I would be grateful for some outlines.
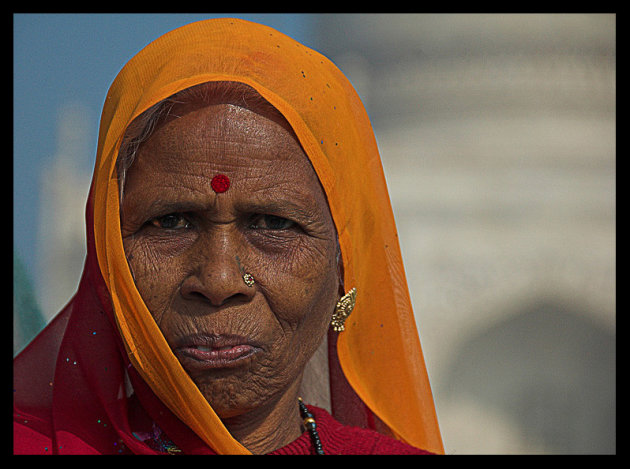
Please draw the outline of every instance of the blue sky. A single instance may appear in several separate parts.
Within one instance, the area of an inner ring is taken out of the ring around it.
[[[24,263],[28,272],[33,276],[36,269],[36,239],[39,208],[39,171],[46,160],[54,157],[57,149],[57,117],[61,108],[69,102],[79,102],[90,109],[90,151],[78,165],[86,171],[90,171],[94,163],[98,126],[102,105],[108,88],[122,66],[144,46],[169,30],[194,21],[221,16],[233,16],[266,24],[308,45],[312,45],[311,16],[301,14],[35,14],[17,14],[13,16],[14,34],[14,147],[13,151],[14,175],[14,248]]]

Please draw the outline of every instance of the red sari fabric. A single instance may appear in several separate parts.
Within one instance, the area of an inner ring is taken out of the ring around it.
[[[236,19],[219,19],[193,23],[166,34],[143,49],[125,66],[110,88],[103,110],[94,175],[86,209],[87,258],[77,292],[64,309],[14,360],[14,452],[36,454],[154,454],[158,451],[141,437],[158,427],[185,454],[247,454],[246,450],[229,434],[171,352],[134,285],[122,248],[115,163],[122,136],[130,122],[152,105],[185,88],[209,81],[237,81],[253,87],[284,115],[293,128],[320,179],[327,196],[340,241],[346,288],[358,287],[357,304],[342,333],[328,332],[328,373],[332,416],[342,424],[372,429],[437,454],[443,451],[435,410],[410,301],[392,212],[375,139],[365,111],[350,83],[328,59],[271,28]]]

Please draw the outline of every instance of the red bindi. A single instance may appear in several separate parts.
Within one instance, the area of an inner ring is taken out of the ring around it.
[[[213,190],[217,193],[222,193],[228,190],[230,186],[230,182],[229,178],[225,175],[221,174],[216,174],[211,181],[211,186]]]

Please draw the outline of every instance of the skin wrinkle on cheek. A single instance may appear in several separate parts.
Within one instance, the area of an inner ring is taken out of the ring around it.
[[[137,288],[140,294],[159,327],[161,327],[163,320],[171,306],[175,298],[175,294],[172,294],[169,300],[159,307],[153,306],[162,303],[153,292],[159,289],[161,281],[157,279],[163,278],[162,271],[168,271],[160,260],[157,254],[145,240],[140,236],[132,235],[123,241],[127,255],[128,265]]]
[[[277,266],[280,265],[282,270],[286,272],[294,272],[299,279],[303,288],[297,291],[292,292],[287,288],[285,295],[292,294],[295,298],[292,302],[290,298],[289,303],[299,304],[299,299],[306,291],[310,291],[311,286],[319,274],[311,269],[298,269],[297,266],[308,266],[315,262],[320,262],[328,258],[329,264],[329,268],[336,270],[336,261],[326,254],[331,250],[323,245],[314,250],[312,246],[308,250],[304,244],[300,244],[296,246],[292,245],[289,253],[284,252],[285,263],[279,263],[275,262],[271,259],[267,260],[269,264],[262,264],[258,270],[265,273],[257,277],[260,288],[264,290],[273,288],[272,280],[278,272]],[[271,309],[277,312],[278,321],[284,329],[295,331],[303,322],[308,313],[300,315],[290,314],[286,314],[273,303],[273,298],[277,295],[269,294]],[[314,297],[313,304],[310,305],[309,311],[319,300],[319,295],[324,295],[324,291],[319,291]],[[272,277],[267,282],[267,276]],[[332,309],[330,313],[332,316]]]

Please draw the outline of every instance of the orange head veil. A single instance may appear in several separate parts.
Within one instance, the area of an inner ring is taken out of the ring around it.
[[[174,356],[136,289],[123,250],[119,213],[119,194],[116,161],[122,138],[130,122],[151,106],[184,89],[210,81],[236,81],[251,86],[282,113],[292,127],[317,174],[327,197],[338,235],[343,260],[345,289],[357,288],[356,307],[346,322],[344,333],[328,333],[347,387],[375,417],[382,431],[419,448],[439,453],[443,451],[430,387],[409,296],[392,210],[373,130],[358,95],[337,67],[322,55],[271,28],[239,19],[214,19],[190,24],[167,33],[145,47],[124,66],[109,90],[102,115],[94,176],[91,193],[94,240],[99,267],[112,303],[114,320],[130,361],[158,398],[207,445],[219,453],[247,453],[246,449],[233,439]]]

